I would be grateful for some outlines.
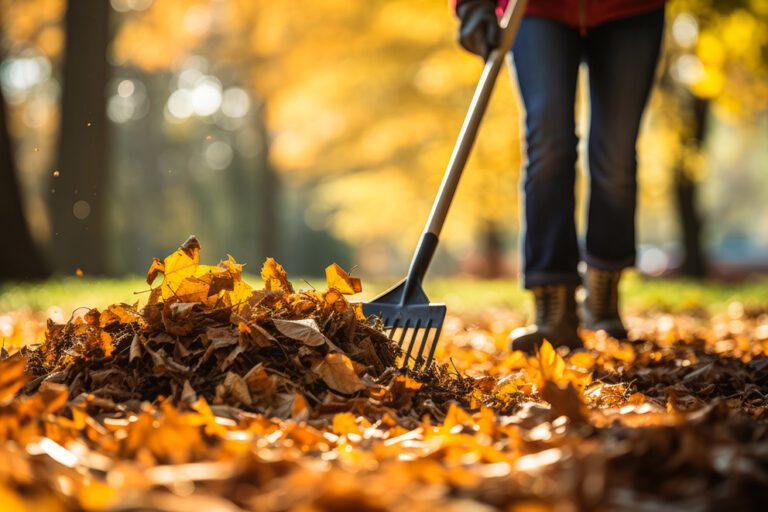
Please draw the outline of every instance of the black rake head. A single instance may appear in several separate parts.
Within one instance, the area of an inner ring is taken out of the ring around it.
[[[426,369],[431,366],[446,314],[446,305],[430,303],[420,285],[409,286],[403,281],[383,294],[369,302],[362,303],[363,311],[366,316],[380,317],[384,328],[390,338],[396,341],[404,352],[403,366],[417,370],[421,368]]]

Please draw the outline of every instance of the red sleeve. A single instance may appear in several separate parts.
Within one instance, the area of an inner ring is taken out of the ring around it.
[[[502,15],[508,4],[509,0],[497,0],[497,13],[500,17]],[[449,5],[455,14],[457,6],[465,0],[449,0]]]

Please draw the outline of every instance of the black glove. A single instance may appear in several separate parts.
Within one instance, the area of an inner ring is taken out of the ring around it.
[[[460,20],[458,40],[462,47],[469,51],[486,59],[492,50],[499,45],[500,31],[496,13],[496,0],[465,0],[458,5],[456,12]]]

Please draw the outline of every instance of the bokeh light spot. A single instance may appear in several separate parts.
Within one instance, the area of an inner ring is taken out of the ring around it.
[[[76,218],[80,220],[83,220],[90,216],[91,210],[91,206],[87,201],[83,200],[79,200],[73,204],[73,213]]]

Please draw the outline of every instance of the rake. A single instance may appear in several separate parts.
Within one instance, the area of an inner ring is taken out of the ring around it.
[[[376,298],[362,304],[364,314],[381,318],[382,323],[390,338],[396,340],[404,352],[403,366],[418,369],[423,365],[427,369],[432,363],[446,314],[446,304],[430,303],[422,287],[422,282],[438,244],[439,236],[474,142],[498,75],[506,55],[512,47],[525,8],[526,0],[511,0],[500,21],[502,32],[500,44],[488,56],[446,170],[423,233],[412,259],[406,278]]]

